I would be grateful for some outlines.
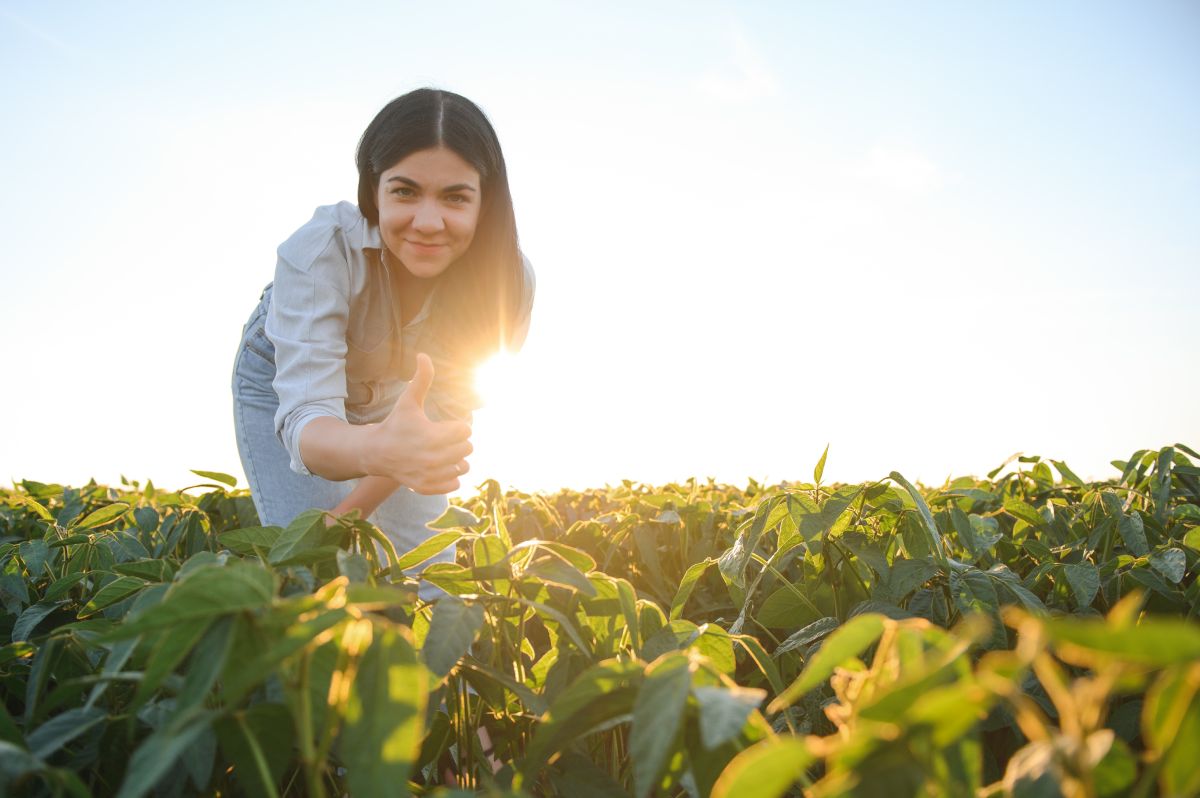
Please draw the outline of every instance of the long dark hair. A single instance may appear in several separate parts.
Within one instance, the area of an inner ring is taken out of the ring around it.
[[[471,368],[506,344],[521,309],[524,273],[518,246],[517,233],[505,162],[496,133],[483,112],[466,97],[444,90],[421,88],[394,99],[381,110],[364,131],[357,148],[356,163],[359,172],[358,203],[363,216],[373,225],[379,225],[377,194],[380,175],[413,152],[442,146],[457,154],[480,174],[482,196],[480,213],[472,243],[466,252],[439,276],[430,313],[440,360],[452,367]]]

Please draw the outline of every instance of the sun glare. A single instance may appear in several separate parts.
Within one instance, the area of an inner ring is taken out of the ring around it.
[[[486,406],[502,403],[511,391],[511,382],[515,369],[516,357],[503,350],[483,363],[475,369],[474,383],[475,389]]]

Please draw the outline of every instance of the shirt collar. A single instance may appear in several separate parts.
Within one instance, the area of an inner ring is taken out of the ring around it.
[[[369,249],[378,250],[382,250],[382,242],[378,226],[370,223],[365,217],[363,221],[362,242],[361,246],[364,250]]]

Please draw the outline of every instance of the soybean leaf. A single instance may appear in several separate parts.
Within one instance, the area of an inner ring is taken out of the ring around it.
[[[1016,518],[1038,529],[1045,527],[1046,521],[1036,508],[1017,497],[1006,497],[1003,503],[1003,507],[1006,512]]]
[[[282,527],[276,526],[238,528],[217,535],[218,540],[222,545],[239,554],[244,555],[254,554],[256,549],[268,551],[272,548],[284,531]]]
[[[253,798],[274,798],[279,795],[278,785],[291,758],[294,730],[291,715],[286,706],[276,703],[260,703],[221,719],[215,726],[222,753],[232,764],[240,786]]]
[[[808,661],[798,678],[781,694],[772,701],[768,708],[771,713],[777,712],[787,707],[831,676],[834,669],[848,659],[855,657],[879,638],[885,626],[885,620],[881,615],[867,614],[850,619],[832,634]]]
[[[1140,516],[1135,511],[1121,515],[1118,524],[1118,531],[1128,550],[1136,556],[1141,557],[1149,554],[1149,546],[1145,535],[1144,524]]]
[[[468,604],[456,596],[447,596],[438,600],[434,606],[430,627],[421,654],[425,664],[434,675],[440,679],[448,675],[455,665],[469,649],[484,621],[485,612],[482,605],[476,603]]]
[[[1090,607],[1099,589],[1100,583],[1099,573],[1095,566],[1088,562],[1066,564],[1062,566],[1064,577],[1074,593],[1079,607]]]
[[[426,524],[428,528],[441,530],[456,529],[473,529],[481,524],[481,519],[465,508],[451,504],[446,509],[437,519]]]
[[[235,477],[220,472],[191,469],[191,473],[195,474],[201,477],[214,480],[230,487],[236,487],[237,481]]]
[[[771,737],[740,752],[723,771],[717,780],[711,793],[711,798],[741,798],[746,795],[758,798],[781,798],[795,782],[803,778],[807,769],[814,759],[803,739],[790,737]]]
[[[150,608],[139,617],[122,625],[108,635],[109,640],[133,636],[152,629],[167,627],[189,620],[260,608],[271,603],[275,590],[274,574],[256,562],[248,560],[234,560],[224,566],[211,565],[198,569],[172,585],[160,604]]]
[[[427,696],[426,671],[419,662],[408,631],[404,627],[375,624],[373,639],[363,655],[346,704],[345,723],[340,739],[341,758],[346,768],[346,783],[352,795],[389,795],[405,784],[420,749]]]
[[[835,617],[823,617],[809,624],[791,635],[778,645],[773,656],[778,657],[787,652],[808,646],[831,633],[839,627],[840,623]]]
[[[41,759],[47,759],[71,741],[106,719],[107,715],[103,709],[79,707],[68,710],[50,719],[29,734],[25,740],[32,754]]]
[[[120,517],[129,509],[130,505],[124,502],[115,502],[89,513],[81,522],[71,524],[69,528],[74,532],[82,530],[94,529],[112,522]]]
[[[410,551],[398,557],[397,564],[392,568],[406,571],[422,563],[467,536],[462,531],[449,531],[435,534]]]
[[[814,481],[818,486],[821,482],[826,461],[829,449],[828,443],[814,469]]]
[[[1149,555],[1149,563],[1152,568],[1169,581],[1175,584],[1179,584],[1185,575],[1187,562],[1185,553],[1180,548],[1169,548],[1155,551]]]
[[[1047,618],[1043,622],[1052,639],[1073,662],[1089,665],[1097,661],[1119,660],[1156,667],[1190,664],[1200,660],[1200,631],[1195,624],[1180,618],[1150,618],[1133,627],[1120,628],[1101,620],[1074,617],[1062,619]]]
[[[29,640],[32,633],[39,623],[61,605],[56,602],[49,602],[43,601],[29,606],[20,614],[12,628],[11,637],[13,642],[25,641]]]
[[[630,745],[633,761],[634,783],[634,795],[638,798],[648,795],[658,781],[676,745],[676,738],[680,729],[691,683],[688,657],[673,653],[649,666],[634,703]]]
[[[85,618],[107,607],[117,603],[140,591],[149,584],[146,580],[131,576],[121,576],[107,584],[79,611],[77,618]]]
[[[898,483],[907,491],[917,507],[920,521],[920,527],[925,537],[926,544],[935,558],[942,566],[944,570],[949,570],[944,549],[941,538],[928,506],[918,489],[898,472],[894,471],[890,473],[889,478]]]
[[[705,748],[713,749],[737,737],[752,712],[759,707],[766,696],[766,690],[739,687],[709,686],[697,686],[692,688],[692,693],[699,705],[701,739]]]
[[[643,678],[643,666],[635,662],[615,659],[598,663],[587,670],[553,700],[549,709],[535,728],[533,738],[518,769],[522,780],[532,780],[552,754],[568,746],[578,737],[586,733],[598,724],[631,712],[637,687]],[[514,786],[518,786],[518,780],[514,780]]]
[[[707,558],[689,566],[682,578],[679,586],[671,605],[669,617],[673,620],[681,616],[683,608],[694,589],[697,582],[700,578],[716,560],[712,558]]]
[[[214,711],[205,711],[192,715],[180,724],[171,724],[153,733],[140,744],[133,754],[125,772],[125,778],[117,794],[117,798],[140,798],[149,792],[168,775],[183,752],[196,743],[200,736],[207,732],[218,713]]]

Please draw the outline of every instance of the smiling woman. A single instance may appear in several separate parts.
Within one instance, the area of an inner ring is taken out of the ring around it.
[[[357,507],[403,551],[412,549],[431,534],[425,524],[440,514],[469,464],[472,411],[479,405],[471,386],[472,369],[498,350],[519,348],[529,325],[534,289],[533,272],[519,250],[504,158],[494,131],[479,108],[458,94],[423,88],[389,102],[366,128],[358,147],[359,202],[324,206],[279,247],[275,274],[245,326],[233,373],[234,416],[239,451],[262,524],[286,525],[303,510],[316,507],[341,513]],[[425,585],[421,593],[430,598],[438,592]],[[451,559],[450,549],[433,559]]]

